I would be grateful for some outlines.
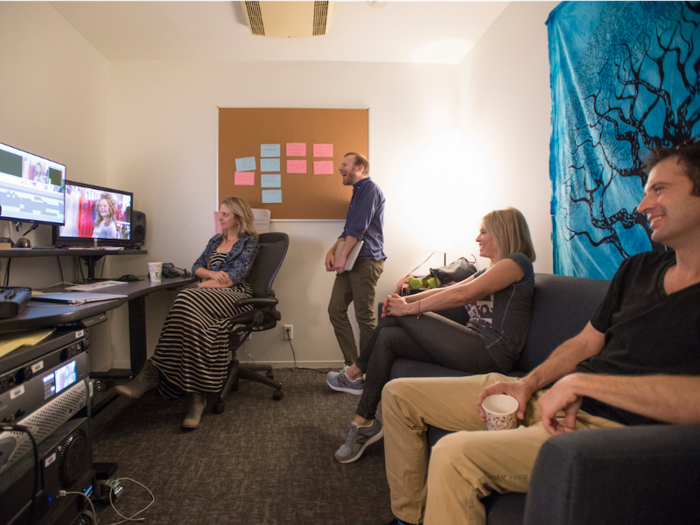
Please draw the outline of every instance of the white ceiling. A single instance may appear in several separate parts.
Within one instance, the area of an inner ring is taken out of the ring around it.
[[[510,2],[398,2],[336,1],[326,36],[292,39],[253,36],[247,26],[240,2],[221,1],[205,2],[146,2],[130,1],[124,2],[80,1],[76,2],[50,2],[54,9],[109,61],[306,61],[401,62],[458,64]],[[372,7],[368,4],[386,4],[380,7]]]

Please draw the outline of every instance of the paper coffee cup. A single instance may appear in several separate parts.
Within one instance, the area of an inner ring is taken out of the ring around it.
[[[517,428],[518,424],[517,412],[519,405],[517,399],[505,394],[492,395],[485,398],[482,403],[482,407],[486,414],[486,419],[488,430],[504,430]]]
[[[151,281],[157,282],[162,280],[162,272],[163,262],[149,262],[148,264],[149,272],[149,276]]]

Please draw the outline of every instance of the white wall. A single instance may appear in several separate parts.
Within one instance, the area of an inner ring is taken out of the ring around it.
[[[217,171],[218,107],[265,107],[370,108],[370,149],[371,175],[386,194],[385,230],[387,261],[378,289],[378,299],[393,291],[397,280],[431,253],[413,238],[417,225],[427,221],[418,200],[407,197],[405,189],[414,182],[416,189],[430,184],[413,159],[428,147],[432,132],[457,125],[456,66],[309,63],[207,63],[119,62],[110,64],[110,183],[134,191],[136,207],[147,214],[147,238],[148,260],[172,261],[178,266],[190,266],[213,233],[212,211],[217,209]],[[342,221],[286,221],[273,223],[273,229],[289,233],[291,240],[289,252],[275,285],[284,324],[294,325],[294,346],[298,365],[335,366],[343,361],[326,312],[334,277],[323,268],[325,254],[342,230]],[[293,356],[280,327],[266,334],[256,334],[246,349],[256,361],[290,364]],[[145,273],[145,258],[121,258],[110,262],[115,273]],[[159,328],[149,326],[149,340]]]
[[[0,141],[31,152],[66,164],[68,178],[106,184],[108,173],[107,111],[109,72],[107,61],[74,30],[47,2],[0,2]],[[38,288],[56,283],[60,280],[56,259],[33,258],[12,260],[10,285]],[[51,227],[43,225],[27,236],[37,246],[51,245]],[[106,343],[110,337],[110,325],[106,323],[93,328],[92,340]],[[64,279],[75,279],[71,268],[72,258],[62,257]],[[109,358],[109,347],[105,354],[95,353],[92,366],[104,366]],[[0,237],[10,234],[10,222],[0,220]],[[18,233],[12,230],[11,236],[15,241],[31,226],[25,222]],[[7,260],[3,258],[0,269],[4,273]]]
[[[536,272],[552,273],[552,256],[550,206],[551,188],[549,177],[549,153],[551,104],[546,20],[551,10],[557,6],[558,2],[511,2],[459,66],[459,125],[464,134],[470,137],[473,147],[483,158],[484,165],[479,176],[486,180],[488,198],[480,201],[483,211],[510,206],[520,209],[527,218],[537,253]]]
[[[372,175],[387,195],[385,236],[388,259],[378,287],[378,300],[393,290],[396,281],[430,254],[430,240],[439,232],[453,227],[460,245],[449,249],[448,260],[476,251],[474,241],[479,217],[492,208],[514,205],[528,217],[538,253],[537,271],[551,272],[548,160],[550,103],[545,19],[555,3],[512,3],[459,66],[399,65],[351,63],[323,63],[107,62],[46,3],[0,3],[0,65],[3,77],[0,105],[0,141],[67,163],[69,178],[135,191],[136,208],[148,214],[146,256],[111,257],[104,275],[145,274],[147,260],[171,261],[179,266],[190,266],[213,231],[212,211],[217,208],[217,107],[297,107],[370,108],[370,156]],[[335,366],[342,359],[325,312],[334,276],[323,270],[324,254],[342,228],[342,222],[320,222],[275,222],[272,229],[290,233],[291,247],[276,284],[284,324],[293,324],[297,364]],[[110,322],[94,328],[93,370],[129,366],[126,307],[110,313]],[[256,335],[246,349],[255,360],[289,365],[293,357],[280,329]],[[58,281],[55,261],[33,259],[14,264],[11,284],[39,287]],[[448,167],[435,161],[435,132],[458,127],[473,140],[455,151]],[[149,351],[153,351],[173,293],[163,292],[147,298]],[[43,226],[31,235],[36,244],[50,244],[50,228]],[[435,255],[423,268],[440,265],[442,256]]]

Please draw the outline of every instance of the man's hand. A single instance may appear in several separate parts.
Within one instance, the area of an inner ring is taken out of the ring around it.
[[[335,259],[334,254],[334,250],[330,250],[327,254],[325,259],[325,263],[326,271],[330,272],[334,271]]]
[[[538,401],[541,410],[544,426],[552,436],[568,432],[573,432],[576,428],[576,417],[582,403],[583,398],[574,393],[573,385],[575,380],[575,374],[571,374],[557,381],[552,388],[542,395]],[[555,417],[559,411],[564,411],[565,421],[563,426]]]
[[[509,395],[517,400],[519,406],[516,415],[522,421],[525,417],[525,413],[527,404],[533,393],[531,389],[523,379],[516,382],[508,383],[498,382],[490,386],[483,389],[478,398],[477,402],[482,422],[486,422],[486,415],[482,405],[485,398],[491,395],[505,394]]]
[[[336,259],[335,257],[333,268],[336,272],[338,274],[342,274],[345,270],[345,265],[347,260],[347,256],[343,255],[343,253],[340,253]]]

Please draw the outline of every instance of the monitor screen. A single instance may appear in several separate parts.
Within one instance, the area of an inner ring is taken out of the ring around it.
[[[65,204],[64,198],[66,169],[64,165],[10,146],[0,143],[0,219],[56,224],[63,224]]]
[[[132,229],[133,193],[76,182],[66,181],[65,210],[65,225],[54,228],[54,244],[59,247],[92,247],[96,239],[99,246],[117,246],[132,247]]]

